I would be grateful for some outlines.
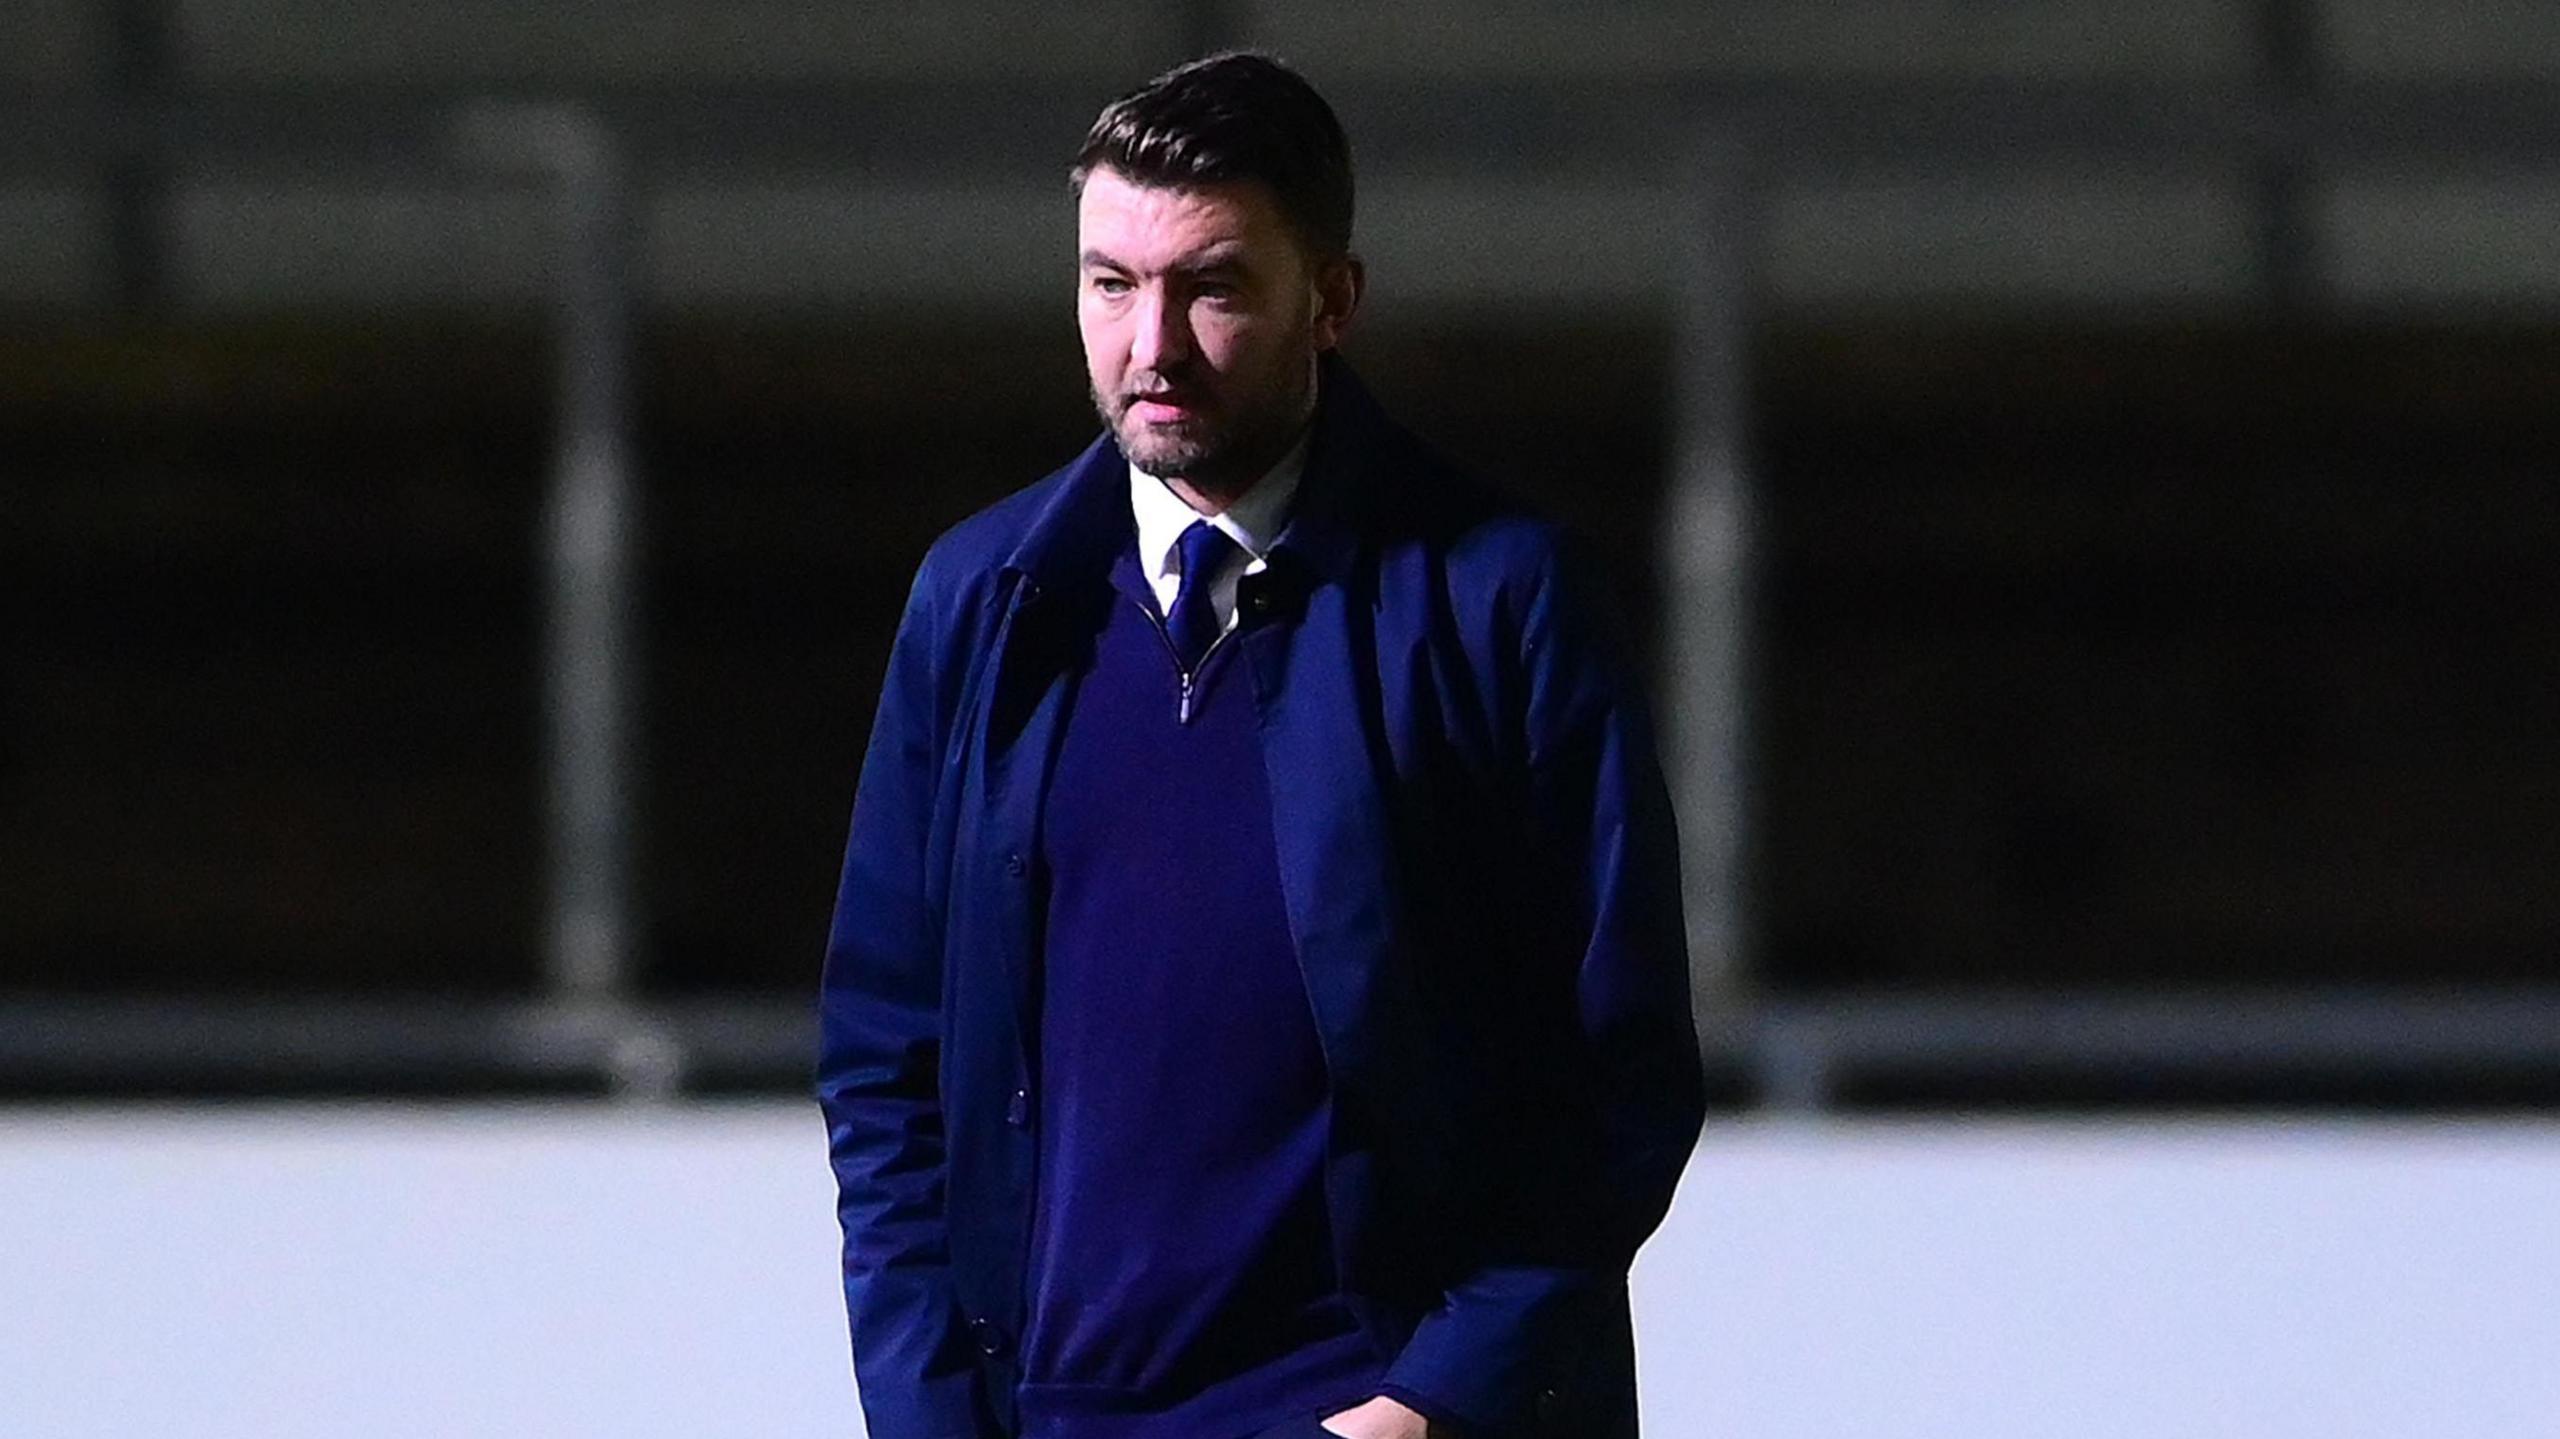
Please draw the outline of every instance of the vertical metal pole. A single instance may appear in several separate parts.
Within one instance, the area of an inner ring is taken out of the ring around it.
[[[167,99],[173,70],[171,36],[174,29],[171,0],[105,0],[100,8],[105,33],[110,37],[108,86],[118,105],[121,121],[118,144],[107,170],[108,219],[107,232],[111,293],[127,317],[155,316],[166,309],[170,298],[165,243],[165,204],[169,183]]]
[[[2311,0],[2261,0],[2258,13],[2261,54],[2261,105],[2269,117],[2270,138],[2257,158],[2256,173],[2260,212],[2259,243],[2260,265],[2268,307],[2280,314],[2308,313],[2320,301],[2319,254],[2310,213],[2316,148],[2311,116],[2322,89],[2324,66],[2318,12]]]
[[[630,448],[628,375],[635,236],[628,181],[614,140],[593,116],[573,108],[486,106],[464,113],[459,130],[466,149],[485,162],[535,171],[552,183],[557,209],[558,408],[552,480],[544,527],[545,608],[543,630],[547,861],[546,996],[568,1023],[569,1042],[589,1047],[617,1093],[643,1099],[670,1097],[681,1085],[685,1056],[675,1039],[636,1011],[633,998],[635,935],[632,877],[635,671],[633,555],[638,525]]]
[[[1663,531],[1665,753],[1672,795],[1682,828],[1683,885],[1694,992],[1702,1014],[1728,999],[1749,972],[1746,875],[1748,652],[1753,501],[1746,462],[1751,264],[1757,229],[1747,157],[1728,142],[1699,143],[1684,173],[1677,260],[1674,363],[1676,458]]]
[[[1238,45],[1246,24],[1236,0],[1176,0],[1176,18],[1184,60],[1200,58]]]
[[[557,169],[560,232],[558,419],[552,488],[546,523],[548,566],[545,653],[551,893],[547,977],[554,996],[571,1001],[620,1000],[631,979],[631,732],[633,488],[629,474],[627,364],[631,229],[619,156],[601,127],[585,115],[552,118],[549,149]]]

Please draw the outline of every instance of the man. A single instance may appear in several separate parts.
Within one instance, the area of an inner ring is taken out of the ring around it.
[[[1327,104],[1270,58],[1231,53],[1179,67],[1104,109],[1077,160],[1079,326],[1103,436],[1067,467],[952,529],[924,557],[897,637],[860,783],[824,976],[819,1094],[831,1129],[856,1373],[872,1439],[1481,1439],[1635,1434],[1626,1267],[1666,1207],[1701,1122],[1670,819],[1639,696],[1601,639],[1553,532],[1454,471],[1385,417],[1333,352],[1361,303],[1348,146]]]

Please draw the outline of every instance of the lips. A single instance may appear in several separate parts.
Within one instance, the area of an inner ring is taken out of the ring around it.
[[[1132,397],[1127,410],[1131,417],[1145,423],[1170,423],[1193,417],[1200,409],[1196,400],[1187,396],[1170,394],[1166,395]]]

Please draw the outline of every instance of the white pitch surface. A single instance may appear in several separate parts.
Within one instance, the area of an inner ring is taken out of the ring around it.
[[[828,1435],[855,1433],[822,1126],[813,1106],[639,1113],[580,1107],[429,1109],[326,1107],[57,1112],[0,1117],[0,1397],[0,1435],[15,1439],[400,1439],[405,1436],[541,1439]]]
[[[2455,1439],[2545,1439],[2560,1434],[2560,1124],[2276,1121],[2064,1125],[1933,1120],[1894,1124],[1755,1125],[1714,1133],[1635,1275],[1647,1434],[1657,1439]]]
[[[2173,1439],[2548,1438],[2560,1424],[2560,1125],[2303,1122],[1796,1124],[1718,1120],[1635,1280],[1650,1439]],[[0,1436],[10,1439],[790,1438],[861,1434],[847,1369],[822,1131],[812,1105],[671,1108],[329,1106],[0,1110]]]

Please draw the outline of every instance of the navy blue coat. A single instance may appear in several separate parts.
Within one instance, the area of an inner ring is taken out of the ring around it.
[[[1596,622],[1591,587],[1552,528],[1461,474],[1385,416],[1340,361],[1327,358],[1305,481],[1266,570],[1242,582],[1240,647],[1255,689],[1288,919],[1328,1067],[1333,1109],[1326,1184],[1340,1279],[1400,1388],[1479,1433],[1613,1439],[1636,1432],[1626,1268],[1665,1210],[1702,1123],[1672,820],[1639,688]],[[1108,567],[1131,533],[1125,461],[1107,434],[1065,468],[952,528],[925,555],[897,635],[857,793],[823,978],[818,1086],[840,1192],[844,1277],[859,1390],[873,1439],[989,1439],[1010,1433],[1032,1197],[1042,888],[1036,834],[1069,678],[1109,602]]]

